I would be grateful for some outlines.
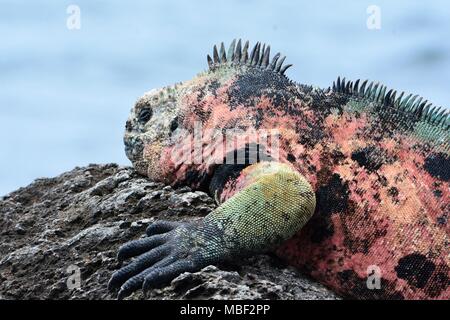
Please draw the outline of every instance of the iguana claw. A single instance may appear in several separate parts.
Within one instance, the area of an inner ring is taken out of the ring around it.
[[[205,228],[199,223],[181,223],[166,221],[159,221],[149,226],[146,232],[148,237],[132,241],[127,243],[120,248],[118,252],[118,260],[122,261],[126,259],[136,257],[133,261],[114,273],[109,282],[108,288],[111,292],[119,287],[118,299],[123,299],[135,291],[141,288],[145,291],[165,284],[169,282],[183,272],[192,272],[200,269],[206,264],[212,262],[203,252],[207,249],[200,243],[206,243],[209,228]]]

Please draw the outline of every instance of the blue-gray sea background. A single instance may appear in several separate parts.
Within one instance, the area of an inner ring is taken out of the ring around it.
[[[212,45],[221,41],[229,43],[234,37],[270,43],[273,52],[282,51],[294,65],[286,74],[297,82],[327,87],[340,75],[350,79],[363,78],[379,81],[395,89],[420,94],[437,105],[450,107],[450,4],[449,0],[433,1],[390,0],[318,1],[266,1],[262,0],[240,1],[236,0],[218,1],[100,1],[76,0],[72,2],[44,0],[30,1],[3,1],[0,7],[0,196],[26,184],[36,178],[53,176],[75,167],[93,163],[115,162],[125,165],[130,164],[124,154],[122,140],[125,120],[135,100],[147,90],[191,78],[206,67],[206,54],[211,52]],[[66,11],[70,4],[79,6],[81,13],[81,30],[69,30],[65,24],[69,15]],[[366,11],[370,5],[378,5],[381,10],[381,30],[369,30],[366,25],[369,15]]]

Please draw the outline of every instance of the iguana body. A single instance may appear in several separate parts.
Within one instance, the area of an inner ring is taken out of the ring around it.
[[[109,283],[111,288],[121,287],[120,298],[141,287],[145,289],[166,283],[182,272],[197,270],[208,264],[275,249],[280,257],[345,296],[357,298],[450,299],[449,278],[449,240],[448,233],[450,161],[450,119],[448,111],[435,108],[421,99],[399,96],[383,86],[337,79],[332,88],[324,90],[294,83],[284,75],[283,59],[278,54],[269,62],[270,49],[258,45],[248,54],[248,43],[243,47],[234,41],[226,54],[222,43],[220,53],[215,47],[213,58],[208,57],[209,70],[188,81],[148,93],[138,100],[127,123],[125,138],[127,155],[141,174],[174,185],[184,185],[207,190],[222,204],[202,221],[190,224],[156,223],[147,232],[149,237],[126,244],[119,252],[119,259],[140,256],[115,274]],[[228,130],[239,128],[246,138],[235,142],[223,152],[221,136]],[[381,274],[380,288],[366,285],[372,271]],[[231,156],[243,156],[245,164],[226,161]],[[258,158],[251,159],[252,150],[258,150]],[[198,135],[198,124],[202,125],[202,135]],[[268,134],[269,139],[260,139],[263,134]],[[186,153],[194,156],[186,161]]]

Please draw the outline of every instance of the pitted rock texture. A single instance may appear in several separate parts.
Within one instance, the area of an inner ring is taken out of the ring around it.
[[[207,194],[200,191],[193,191],[186,187],[176,189],[153,182],[139,175],[131,167],[121,167],[115,164],[106,164],[76,168],[55,178],[38,179],[28,186],[0,198],[0,299],[114,299],[115,295],[108,292],[107,285],[110,275],[120,266],[115,258],[118,247],[126,242],[143,236],[146,227],[156,219],[184,221],[201,218],[215,208],[215,203]],[[244,260],[240,263],[206,267],[199,272],[182,274],[165,287],[151,291],[145,297],[140,290],[133,294],[129,299],[339,299],[336,295],[270,255],[262,255]]]

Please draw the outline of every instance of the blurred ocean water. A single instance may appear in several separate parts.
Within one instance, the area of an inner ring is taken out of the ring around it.
[[[263,0],[191,1],[100,1],[76,0],[72,2],[44,0],[30,1],[0,0],[0,185],[0,196],[27,184],[37,177],[53,176],[71,168],[91,163],[117,162],[128,165],[123,149],[122,136],[127,115],[135,100],[147,90],[191,78],[206,67],[206,54],[211,52],[212,45],[222,41],[229,43],[234,37],[270,43],[273,52],[281,51],[294,66],[287,73],[294,81],[327,87],[340,75],[349,79],[366,78],[379,81],[393,88],[421,95],[437,105],[450,107],[450,5],[448,1],[375,0],[333,1],[267,1]],[[81,30],[70,30],[66,27],[67,7],[72,4],[79,6],[81,13]],[[369,5],[378,5],[381,10],[381,30],[369,30],[366,25],[368,15],[366,10]]]

